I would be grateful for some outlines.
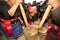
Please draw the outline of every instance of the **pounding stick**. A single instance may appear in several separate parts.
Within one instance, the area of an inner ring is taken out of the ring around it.
[[[27,18],[25,14],[25,12],[22,6],[22,4],[20,4],[20,8],[22,13],[23,18],[27,28],[29,29],[28,24]]]
[[[42,27],[44,23],[47,18],[47,16],[48,16],[50,11],[52,7],[53,6],[49,5],[48,6],[43,16],[42,20],[41,20],[39,25],[38,28],[38,29],[42,28]]]
[[[20,4],[20,7],[22,14],[24,21],[28,30],[27,30],[31,37],[32,36],[33,36],[39,32],[37,30],[33,28],[29,28],[28,25],[29,27],[28,23],[27,18],[25,14],[25,12],[23,8],[22,4]]]

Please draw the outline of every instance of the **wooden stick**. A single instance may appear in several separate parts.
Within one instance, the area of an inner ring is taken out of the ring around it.
[[[22,4],[20,4],[20,8],[22,13],[22,15],[24,19],[26,26],[28,30],[27,30],[29,35],[32,36],[36,35],[38,32],[35,28],[29,28],[29,25],[25,14],[24,10],[22,6]]]
[[[48,16],[50,11],[52,7],[53,6],[49,5],[48,6],[43,16],[42,20],[41,20],[39,25],[38,28],[39,30],[43,25],[44,23],[47,18],[47,16]]]
[[[23,8],[22,4],[20,4],[20,8],[22,13],[23,18],[27,28],[29,29],[28,24],[27,18],[25,14],[25,12]]]

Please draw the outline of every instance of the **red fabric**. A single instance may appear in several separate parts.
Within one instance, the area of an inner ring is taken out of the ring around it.
[[[4,27],[4,31],[8,33],[9,35],[13,35],[12,26],[11,25],[11,21],[9,20],[5,20],[3,21]]]
[[[60,31],[60,27],[57,26],[49,22],[48,24],[50,28],[48,28],[47,33],[47,35],[50,31],[50,30],[56,26],[57,27],[56,30],[59,31]],[[59,40],[60,40],[60,32],[58,32],[56,38]],[[54,37],[55,37],[55,36],[54,35]]]
[[[12,20],[7,20],[0,18],[1,22],[2,20],[3,26],[3,30],[8,34],[12,36],[13,35],[13,31],[12,27],[11,22],[12,21],[16,20],[18,18],[10,19]]]
[[[58,40],[60,40],[60,32],[58,32],[57,37]]]
[[[48,27],[47,33],[50,32],[51,28],[57,29],[55,30],[60,31],[60,26],[55,25],[50,22],[48,23],[49,29]],[[57,28],[55,28],[55,27],[56,27]]]
[[[7,20],[0,18],[1,22],[2,20],[3,25],[3,29],[7,34],[12,35],[13,35],[12,27],[11,22],[10,20]]]
[[[47,35],[50,31],[52,27],[53,29],[53,26],[50,21],[49,23],[48,21],[48,25],[49,27],[46,33]]]

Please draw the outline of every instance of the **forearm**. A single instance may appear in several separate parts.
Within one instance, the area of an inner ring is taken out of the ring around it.
[[[8,10],[9,15],[13,16],[14,15],[17,8],[19,4],[17,1],[11,8],[12,9]]]
[[[23,20],[19,17],[18,18],[21,23],[22,24],[23,24]]]

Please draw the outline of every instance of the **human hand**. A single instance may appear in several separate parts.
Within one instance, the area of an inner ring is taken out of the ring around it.
[[[22,0],[15,0],[17,1],[15,2],[22,3]]]
[[[55,0],[48,0],[48,4],[53,5]]]

